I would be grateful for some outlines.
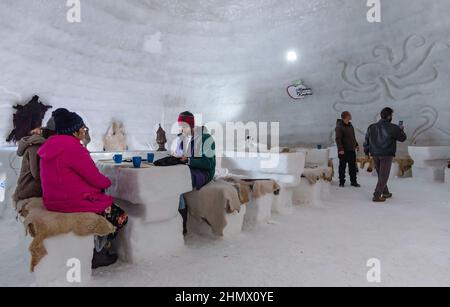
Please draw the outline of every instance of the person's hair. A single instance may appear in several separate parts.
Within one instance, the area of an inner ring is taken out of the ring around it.
[[[343,120],[349,117],[351,114],[349,111],[344,111],[341,115],[341,119]]]
[[[386,107],[388,108],[384,108],[381,112],[381,114],[380,114],[382,119],[388,119],[393,116],[394,110],[392,108]]]
[[[50,138],[52,136],[56,135],[56,131],[48,129],[49,128],[42,128],[42,137],[46,139]]]

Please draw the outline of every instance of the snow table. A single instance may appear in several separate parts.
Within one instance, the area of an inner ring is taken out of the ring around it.
[[[0,148],[0,211],[7,206],[12,206],[12,196],[16,188],[22,162],[22,158],[17,156],[16,152],[18,147],[12,146],[8,147],[4,147]],[[91,156],[95,162],[102,159],[111,159],[116,154],[122,154],[124,158],[128,159],[134,156],[140,156],[145,160],[147,157],[147,153],[155,153],[155,160],[161,159],[168,155],[168,152],[158,152],[148,150],[150,151],[135,151],[113,152],[91,152]]]
[[[281,190],[279,196],[268,195],[253,201],[255,205],[250,204],[247,207],[246,220],[252,220],[261,223],[267,222],[270,218],[272,212],[284,214],[290,214],[292,209],[292,198],[294,189],[300,184],[300,177],[304,169],[305,161],[305,154],[300,152],[288,153],[262,153],[226,152],[222,158],[218,158],[218,167],[228,170],[232,174],[244,176],[248,178],[259,179],[271,179],[276,181],[280,186]]]
[[[193,190],[189,167],[182,165],[167,167],[157,167],[144,163],[140,169],[133,168],[131,164],[125,163],[118,165],[111,161],[98,161],[97,165],[102,173],[112,181],[112,186],[107,190],[108,194],[114,197],[116,203],[124,209],[129,216],[129,222],[119,235],[117,245],[119,255],[122,261],[133,263],[147,261],[152,258],[169,254],[183,247],[184,243],[182,224],[182,219],[178,212],[180,195]]]

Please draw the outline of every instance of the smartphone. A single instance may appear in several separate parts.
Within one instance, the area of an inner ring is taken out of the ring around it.
[[[399,121],[399,127],[402,129],[404,129],[404,121]]]

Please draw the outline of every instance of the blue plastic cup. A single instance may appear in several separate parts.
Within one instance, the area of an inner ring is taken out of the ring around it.
[[[113,156],[113,159],[116,164],[121,164],[123,161],[123,155],[119,154],[117,154]]]
[[[153,153],[148,153],[147,156],[147,162],[149,163],[153,163],[155,158],[155,154]]]
[[[132,159],[134,168],[140,168],[142,163],[142,158],[140,157],[133,157]]]

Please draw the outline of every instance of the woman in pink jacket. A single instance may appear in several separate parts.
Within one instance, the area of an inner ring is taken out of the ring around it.
[[[86,129],[82,118],[75,113],[64,109],[59,109],[52,113],[56,127],[57,135],[50,138],[39,150],[42,188],[44,205],[50,211],[66,213],[91,212],[102,215],[114,225],[119,230],[127,223],[128,218],[125,212],[113,203],[112,197],[105,194],[104,190],[110,187],[111,181],[99,171],[86,148],[82,146],[81,141],[84,137]],[[93,263],[93,268],[113,264],[117,259],[117,255],[110,253],[110,243],[116,236],[118,232],[108,237],[108,243],[103,240],[101,246],[95,249]]]

